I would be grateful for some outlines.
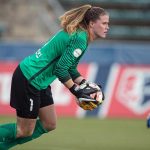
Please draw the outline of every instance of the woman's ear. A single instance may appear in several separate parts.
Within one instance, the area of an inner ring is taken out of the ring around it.
[[[95,22],[90,21],[89,23],[89,27],[93,27],[94,23]]]

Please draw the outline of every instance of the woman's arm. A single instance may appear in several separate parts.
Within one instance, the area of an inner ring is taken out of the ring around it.
[[[61,56],[59,59],[59,60],[56,65],[56,67],[54,71],[54,73],[63,84],[65,84],[66,87],[70,87],[74,82],[72,78],[72,73],[71,75],[70,70],[72,67],[73,66],[78,63],[80,57],[85,50],[86,49],[86,45],[85,41],[81,40],[83,39],[77,38],[73,38],[75,39],[71,39],[68,45],[66,50],[65,51]],[[80,76],[80,75],[79,73],[76,77],[76,78]],[[78,80],[76,80],[78,83],[79,78]]]

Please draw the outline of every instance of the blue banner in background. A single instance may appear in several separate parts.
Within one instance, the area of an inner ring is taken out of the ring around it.
[[[136,42],[132,43],[132,42],[95,42],[97,43],[90,44],[87,51],[83,57],[81,61],[83,63],[89,63],[94,62],[101,65],[105,64],[110,65],[113,63],[126,64],[150,64],[150,43],[146,42],[140,42],[142,43]],[[5,42],[1,42],[0,45],[0,60],[15,60],[19,61],[26,57],[26,56],[30,55],[39,49],[42,45],[43,44],[35,43],[23,43],[17,42],[11,43]]]
[[[104,92],[105,93],[106,84],[108,79],[110,69],[111,65],[98,65],[98,67],[94,82],[101,85],[102,87],[102,89]],[[99,108],[92,111],[87,111],[86,115],[91,116],[93,116],[98,115],[98,114],[100,110],[98,110],[102,108],[100,106]],[[92,75],[92,72],[91,73]]]

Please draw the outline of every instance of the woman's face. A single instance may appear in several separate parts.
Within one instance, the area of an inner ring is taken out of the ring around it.
[[[100,19],[99,19],[94,22],[90,22],[89,26],[90,32],[92,36],[93,39],[101,38],[105,38],[107,34],[109,27],[109,15],[104,15],[100,16]]]

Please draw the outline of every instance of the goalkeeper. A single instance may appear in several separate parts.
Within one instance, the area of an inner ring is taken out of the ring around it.
[[[60,21],[62,28],[59,32],[55,35],[44,45],[34,54],[30,56],[25,58],[18,66],[14,72],[12,79],[11,90],[11,97],[10,104],[16,111],[16,123],[11,123],[0,125],[0,149],[6,150],[19,144],[25,143],[39,137],[43,134],[53,130],[56,128],[56,114],[52,97],[50,84],[57,78],[78,98],[90,98],[89,95],[95,92],[95,89],[80,89],[78,86],[86,81],[80,74],[77,70],[77,66],[81,58],[84,54],[86,50],[89,43],[90,42],[99,38],[105,38],[108,30],[109,16],[107,12],[103,9],[99,7],[93,7],[90,5],[85,5],[68,11],[60,17]],[[89,104],[89,109],[93,109],[96,107]]]

